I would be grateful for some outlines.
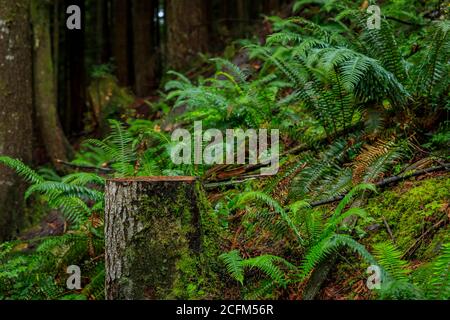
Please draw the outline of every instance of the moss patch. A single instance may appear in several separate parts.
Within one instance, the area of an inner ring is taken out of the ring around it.
[[[448,177],[443,176],[427,180],[419,181],[414,183],[406,182],[391,190],[386,191],[375,197],[369,200],[366,209],[369,215],[375,219],[375,221],[360,227],[368,229],[369,236],[365,241],[367,245],[390,240],[390,236],[384,223],[383,218],[384,217],[392,231],[396,244],[401,251],[405,252],[415,243],[417,239],[439,221],[443,220],[448,220],[448,213],[450,182]],[[421,260],[428,260],[435,256],[439,250],[435,250],[437,245],[442,241],[443,233],[449,229],[445,226],[442,231],[432,233],[430,237],[425,237],[415,253],[414,257]]]

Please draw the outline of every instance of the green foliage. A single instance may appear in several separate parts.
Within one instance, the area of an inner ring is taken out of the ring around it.
[[[49,237],[41,242],[33,252],[28,249],[18,249],[18,244],[12,243],[6,243],[0,246],[0,299],[16,299],[20,300],[39,299],[66,299],[66,280],[68,276],[66,269],[68,265],[76,264],[80,266],[84,272],[83,277],[92,279],[87,286],[88,290],[84,297],[92,298],[91,292],[96,292],[98,299],[102,299],[101,289],[104,276],[102,268],[90,270],[89,266],[95,259],[89,255],[90,249],[95,254],[101,254],[103,246],[102,238],[90,238],[82,233],[74,233],[56,237]],[[81,291],[77,296],[82,297]]]
[[[74,264],[84,266],[83,270],[89,270],[89,264],[100,265],[95,259],[103,250],[103,231],[93,224],[91,220],[93,214],[103,213],[104,199],[103,192],[87,186],[104,186],[104,178],[91,173],[76,173],[60,178],[46,172],[46,175],[52,177],[49,181],[21,162],[7,157],[1,157],[0,162],[8,166],[26,179],[31,185],[26,192],[26,199],[36,194],[44,199],[50,208],[58,210],[63,213],[72,230],[60,236],[35,239],[36,243],[30,243],[26,241],[6,242],[0,246],[0,299],[44,299],[103,298],[102,283],[104,276],[103,268],[99,268],[85,275],[93,280],[87,284],[85,291],[76,295],[65,296],[65,291],[66,266]],[[28,249],[36,245],[36,249]]]
[[[442,107],[448,98],[448,93],[450,86],[448,78],[450,71],[449,61],[450,57],[450,21],[446,20],[433,22],[431,29],[428,32],[426,46],[429,48],[423,52],[416,58],[420,59],[417,66],[413,71],[413,78],[417,103],[425,103],[430,106],[435,110]]]
[[[374,246],[374,254],[378,261],[381,267],[383,267],[395,281],[406,281],[409,267],[407,262],[401,259],[402,253],[391,244],[389,243],[379,243]]]
[[[429,298],[433,299],[437,299],[446,300],[450,299],[450,243],[446,243],[442,245],[441,254],[432,262],[431,266],[432,270],[432,274],[428,282],[423,282],[426,286],[428,283],[431,287],[428,294]]]
[[[2,164],[16,171],[18,175],[19,175],[27,181],[31,183],[39,184],[39,183],[43,182],[43,178],[33,170],[24,164],[19,160],[8,157],[3,156],[1,157],[0,158],[0,164]]]
[[[237,250],[232,251],[221,256],[226,265],[228,272],[243,285],[245,267],[259,269],[270,278],[273,286],[268,287],[280,286],[284,287],[289,284],[306,281],[314,268],[322,261],[332,253],[336,252],[343,247],[347,247],[362,256],[366,260],[372,264],[376,262],[363,246],[349,236],[340,233],[343,225],[343,220],[351,216],[365,217],[365,211],[357,208],[352,208],[344,212],[344,208],[348,205],[355,194],[367,190],[375,191],[373,185],[361,185],[351,191],[342,201],[329,219],[317,219],[318,212],[313,211],[306,202],[297,202],[288,207],[289,213],[275,200],[262,192],[247,192],[239,195],[236,203],[238,207],[254,200],[260,201],[271,208],[275,213],[279,214],[290,230],[294,233],[299,244],[305,252],[300,264],[297,266],[290,263],[283,258],[271,255],[263,255],[248,259],[242,259]],[[288,273],[282,271],[278,265],[283,265]]]
[[[399,300],[422,299],[426,297],[432,299],[447,300],[450,295],[450,279],[449,277],[450,265],[449,243],[444,244],[442,248],[441,253],[436,259],[427,266],[419,268],[415,273],[426,273],[420,277],[420,282],[415,279],[411,275],[411,269],[408,263],[402,259],[402,253],[390,243],[378,243],[374,248],[375,255],[379,263],[387,272],[389,276],[382,283],[380,294],[380,299],[394,299]]]

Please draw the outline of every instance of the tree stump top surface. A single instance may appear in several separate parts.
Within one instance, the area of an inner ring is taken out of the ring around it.
[[[122,178],[108,179],[108,181],[115,182],[122,182],[126,183],[131,182],[194,182],[198,180],[198,177],[192,176],[149,176],[147,177],[136,177]]]

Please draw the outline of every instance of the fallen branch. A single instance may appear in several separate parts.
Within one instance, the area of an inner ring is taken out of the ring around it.
[[[391,229],[385,217],[383,215],[382,219],[385,226],[390,237],[394,244],[396,244],[396,241]]]
[[[427,236],[434,230],[440,228],[447,221],[444,219],[438,222],[432,226],[421,235],[405,252],[402,256],[401,258],[404,259],[410,258],[420,246],[420,242],[422,242],[425,238]]]
[[[84,169],[89,170],[100,171],[106,173],[113,173],[114,171],[114,170],[110,168],[98,167],[86,165],[79,165],[68,162],[61,160],[57,159],[56,162],[65,166],[66,166],[78,169]]]
[[[243,176],[241,179],[237,180],[231,180],[219,182],[209,183],[203,185],[206,190],[216,189],[216,188],[229,186],[233,186],[239,184],[245,183],[249,181],[266,178],[270,177],[271,176],[259,175],[250,175],[246,176]]]
[[[382,188],[388,185],[405,180],[410,178],[415,177],[434,172],[445,171],[450,170],[450,163],[447,163],[440,166],[430,168],[416,171],[412,173],[400,176],[395,176],[384,179],[374,185],[378,188]],[[344,198],[346,194],[343,194],[332,198],[311,203],[311,207],[315,207],[333,203],[339,201],[340,201]]]
[[[389,20],[395,21],[402,24],[413,26],[424,27],[429,25],[427,24],[423,24],[415,22],[410,21],[406,21],[395,17],[389,16],[387,16],[386,19]]]

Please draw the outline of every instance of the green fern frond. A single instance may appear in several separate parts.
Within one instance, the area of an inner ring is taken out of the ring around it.
[[[387,272],[394,280],[401,281],[408,281],[409,265],[407,261],[401,260],[402,254],[395,246],[390,243],[380,243],[373,246],[374,254],[380,266],[384,268]]]
[[[241,205],[246,204],[251,201],[260,201],[272,208],[277,212],[291,229],[297,237],[300,243],[304,242],[303,238],[298,229],[295,225],[291,219],[279,203],[274,199],[268,195],[262,192],[252,191],[254,192],[247,192],[240,195],[237,202],[237,206]]]
[[[14,170],[15,171],[22,177],[27,181],[34,184],[38,184],[43,182],[44,180],[41,176],[29,167],[19,160],[8,157],[2,156],[0,158],[0,164],[2,164]]]
[[[287,282],[285,274],[279,266],[280,265],[284,266],[290,270],[297,270],[296,266],[293,265],[284,259],[280,257],[271,255],[263,255],[248,259],[242,261],[243,266],[251,269],[253,268],[257,269],[261,271],[266,275],[274,282],[284,287],[287,285]]]
[[[62,196],[84,198],[96,201],[102,201],[104,197],[103,192],[77,185],[73,185],[60,182],[54,182],[50,181],[34,185],[28,188],[25,194],[26,199],[30,197],[34,193],[38,193],[47,195],[50,199]]]
[[[356,186],[347,194],[345,196],[340,202],[337,207],[333,215],[335,217],[341,216],[340,215],[347,205],[348,206],[355,196],[363,192],[367,191],[371,191],[375,193],[377,192],[375,185],[366,183],[364,183]]]
[[[444,243],[442,247],[440,254],[432,263],[432,276],[430,280],[430,290],[428,294],[431,299],[435,299],[446,300],[450,299],[450,243]]]
[[[91,184],[97,185],[100,186],[104,186],[105,184],[105,179],[102,177],[98,175],[93,173],[79,172],[80,173],[75,173],[67,175],[62,179],[62,183],[76,185],[81,186],[85,186]]]
[[[234,250],[227,253],[225,253],[219,256],[219,258],[223,260],[227,268],[228,273],[236,280],[242,284],[243,286],[244,276],[244,271],[243,260],[238,250]]]

